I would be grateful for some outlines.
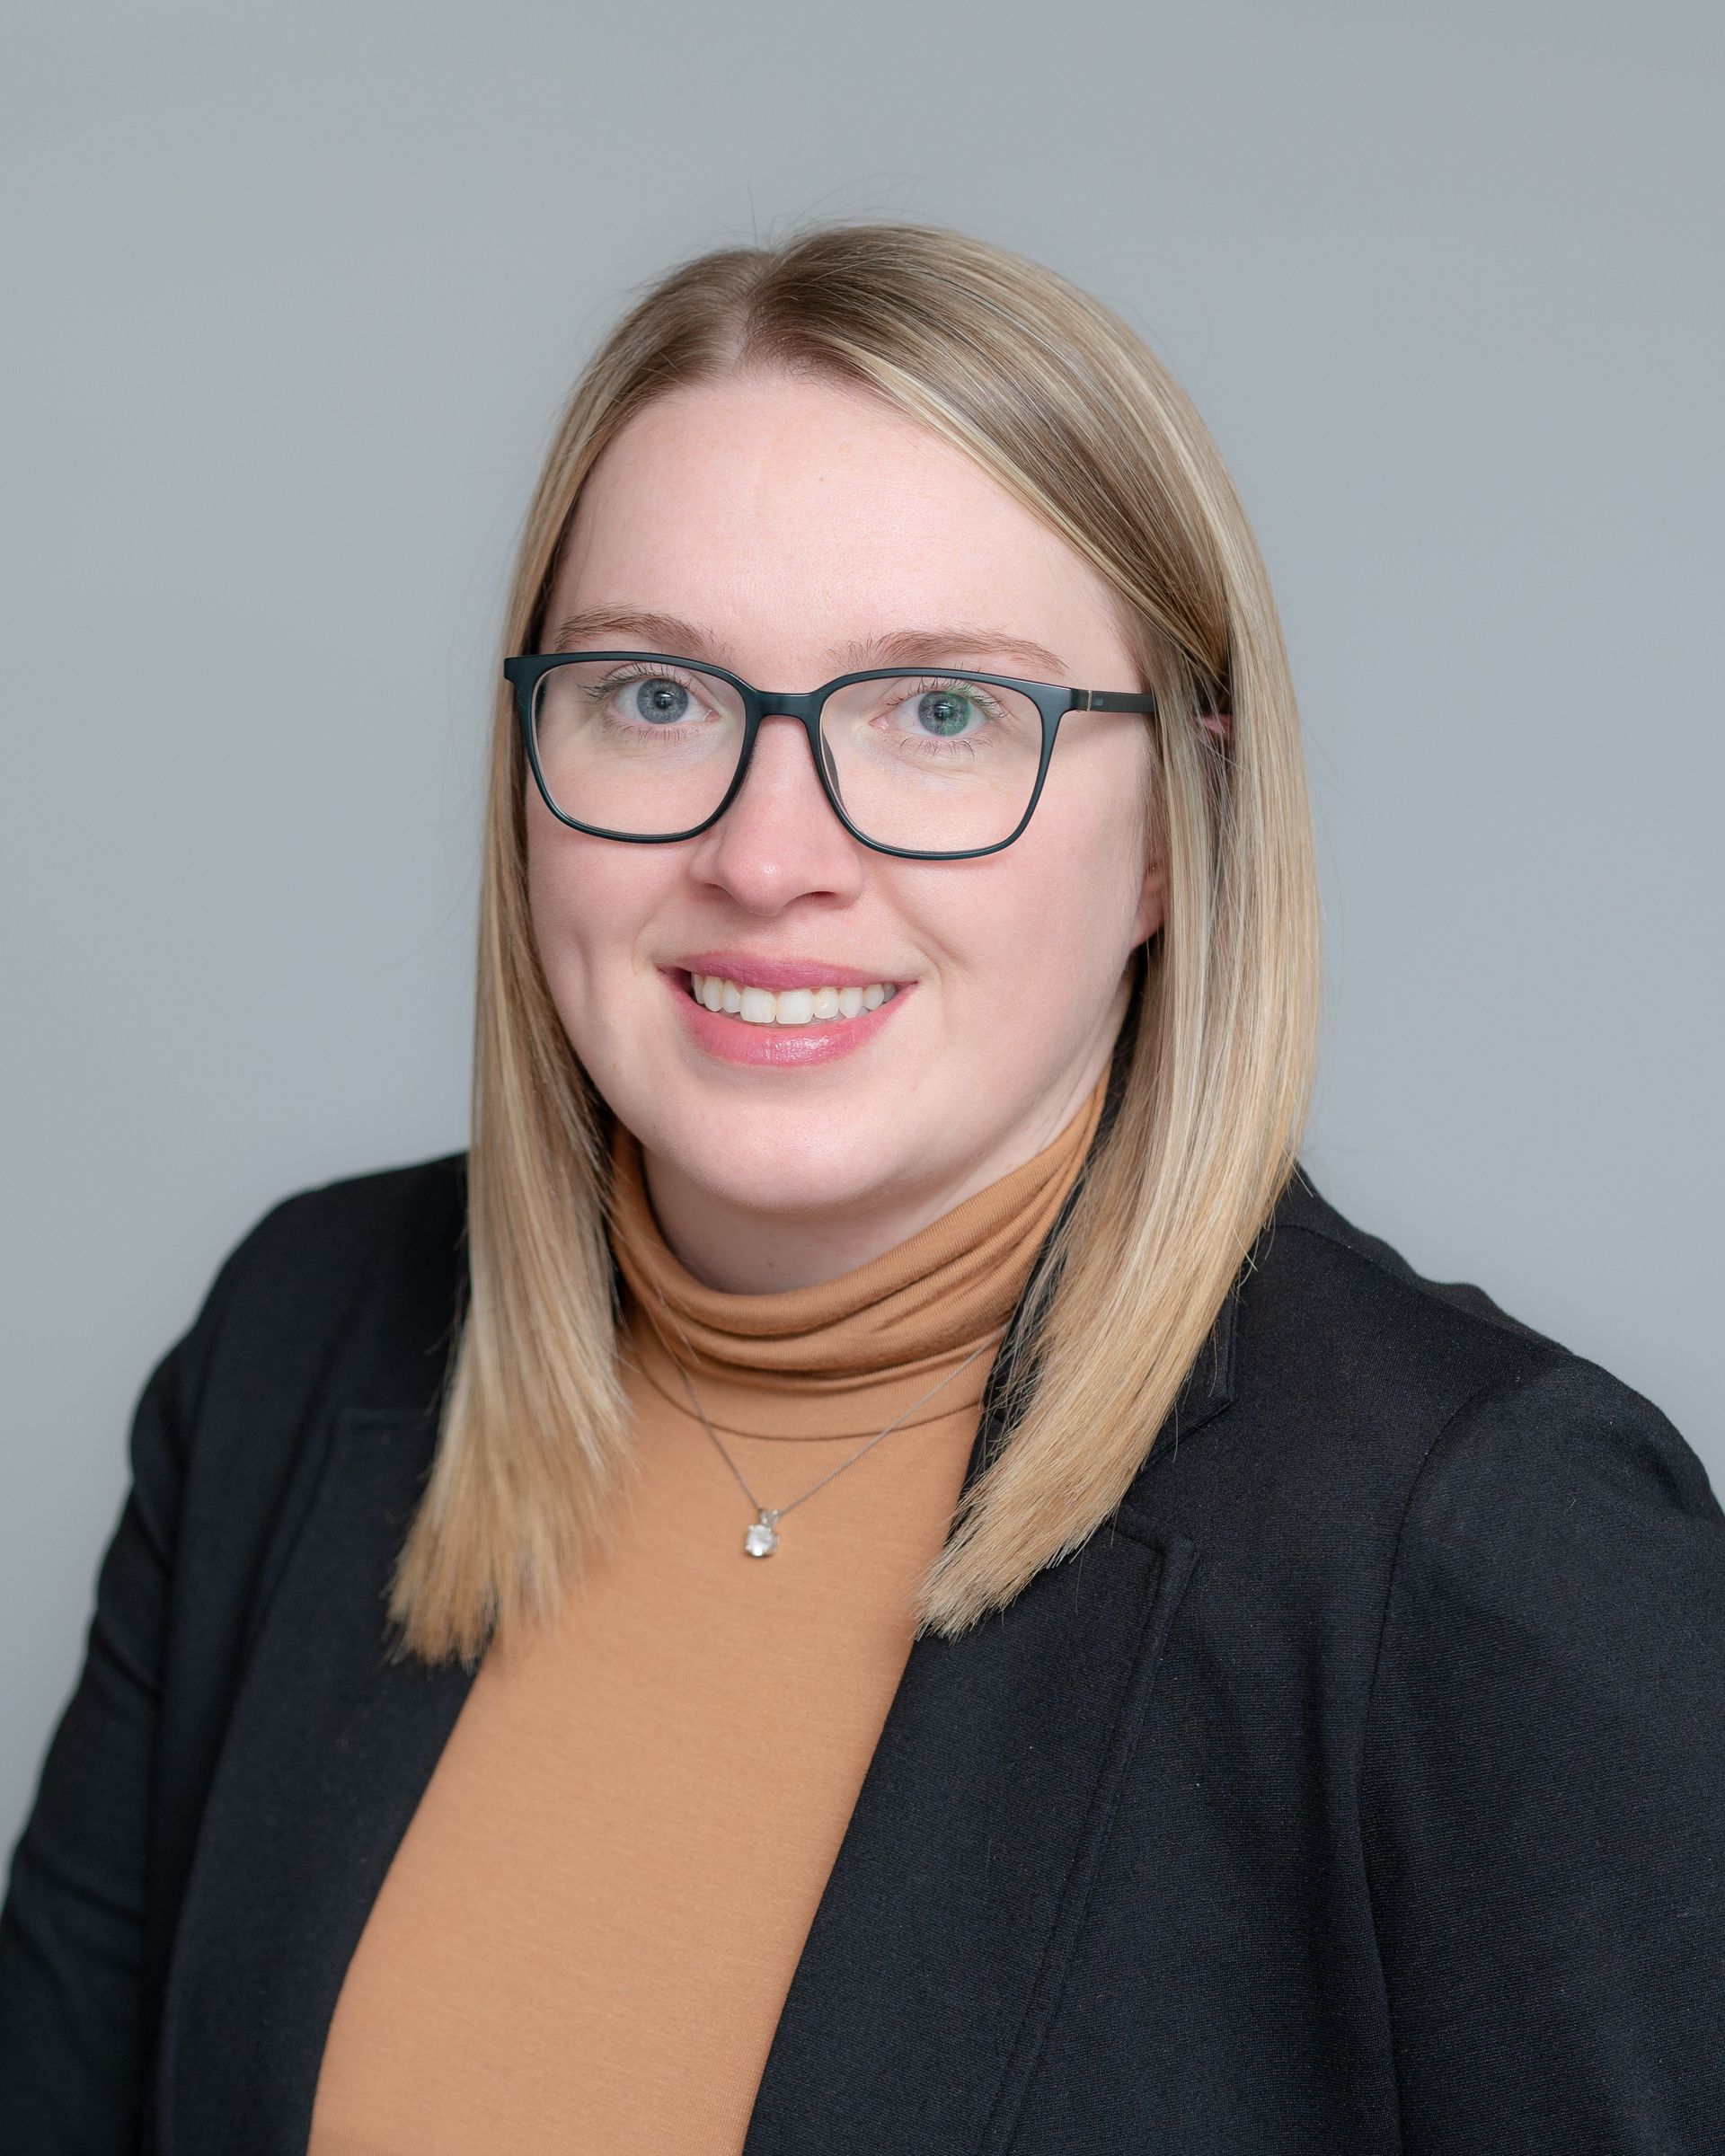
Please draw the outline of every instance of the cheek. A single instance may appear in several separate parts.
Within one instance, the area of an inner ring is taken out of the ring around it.
[[[562,830],[535,804],[528,804],[526,856],[528,901],[534,935],[543,966],[553,987],[579,944],[582,910],[577,904],[576,854],[562,844]]]
[[[992,1013],[987,1033],[1004,1013],[1021,1044],[1043,1036],[1060,1042],[1087,1032],[1112,997],[1132,944],[1142,884],[1146,845],[1136,787],[1126,795],[1084,797],[1071,790],[1039,808],[1025,834],[1003,853],[959,866],[942,891],[918,893],[915,917],[930,923],[944,916],[940,940],[959,976]]]
[[[1110,992],[1133,939],[1132,931],[1143,887],[1147,848],[1144,760],[1137,758],[1097,756],[1084,769],[1080,758],[1068,764],[1066,785],[1048,787],[1024,836],[1001,858],[1007,862],[1022,850],[1022,881],[1007,904],[1021,961],[1044,975],[1068,976],[1080,994],[1087,984],[1103,982]]]
[[[535,801],[527,808],[526,883],[532,928],[542,967],[572,1038],[586,1001],[579,992],[586,985],[613,979],[631,967],[644,928],[653,918],[675,866],[660,858],[672,849],[620,845],[568,830]]]

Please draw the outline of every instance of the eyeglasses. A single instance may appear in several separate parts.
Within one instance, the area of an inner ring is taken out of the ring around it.
[[[763,718],[781,714],[802,722],[826,798],[847,832],[876,852],[919,859],[965,859],[998,851],[1022,835],[1042,791],[1062,718],[1069,711],[1155,713],[1154,696],[1078,689],[966,670],[880,668],[844,675],[808,693],[763,692],[724,669],[664,654],[607,650],[512,656],[505,659],[529,764],[546,808],[563,823],[592,835],[633,843],[671,843],[700,835],[722,815],[742,786]]]

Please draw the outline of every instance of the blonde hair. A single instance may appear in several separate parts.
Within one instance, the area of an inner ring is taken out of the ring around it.
[[[956,232],[863,223],[806,230],[776,245],[712,251],[660,278],[615,327],[583,373],[559,425],[525,524],[503,629],[505,650],[531,651],[577,497],[598,455],[636,411],[668,391],[750,367],[813,371],[878,394],[964,451],[1090,561],[1115,593],[1157,699],[1152,842],[1165,850],[1165,919],[1144,956],[1117,1104],[1027,1293],[1040,1319],[1014,1343],[1004,1376],[1017,1419],[960,1501],[947,1541],[919,1591],[918,1629],[956,1637],[1084,1542],[1117,1506],[1150,1451],[1295,1163],[1314,1066],[1318,993],[1317,897],[1296,707],[1271,590],[1244,512],[1204,422],[1146,344],[1103,305],[1050,270]],[[493,724],[481,907],[472,1143],[468,1161],[468,1279],[433,1466],[396,1568],[390,1604],[397,1656],[465,1660],[553,1612],[587,1552],[602,1543],[632,1462],[630,1420],[617,1368],[618,1299],[605,1223],[609,1189],[608,1113],[571,1050],[539,966],[526,897],[524,766],[511,700],[500,685]],[[1230,714],[1225,742],[1202,719],[1212,709]]]

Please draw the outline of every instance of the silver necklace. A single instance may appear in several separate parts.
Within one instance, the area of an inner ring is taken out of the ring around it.
[[[967,1367],[998,1339],[998,1332],[988,1339],[910,1407],[790,1504],[777,1508],[763,1507],[718,1436],[697,1396],[688,1373],[661,1336],[661,1342],[682,1377],[694,1410],[757,1515],[746,1531],[743,1546],[746,1554],[755,1559],[769,1557],[779,1547],[778,1524],[789,1511],[801,1505],[883,1439]]]

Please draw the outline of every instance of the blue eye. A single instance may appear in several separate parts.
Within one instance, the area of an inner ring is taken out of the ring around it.
[[[689,691],[680,684],[666,677],[654,676],[641,679],[635,684],[628,699],[632,714],[655,725],[673,724],[684,719],[690,703]]]
[[[916,711],[918,721],[930,733],[943,737],[954,736],[962,729],[974,709],[972,698],[953,687],[925,691],[918,699]]]

